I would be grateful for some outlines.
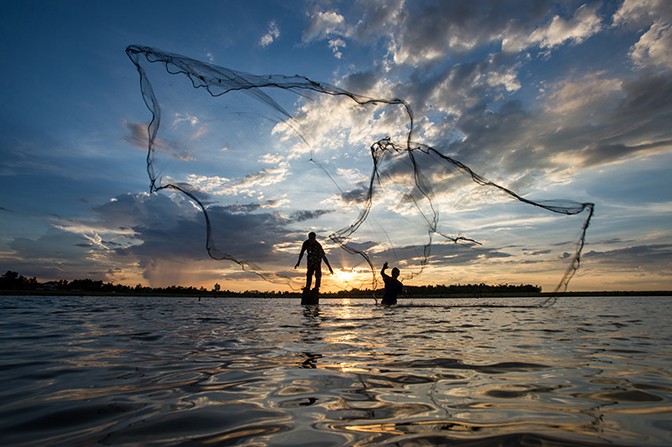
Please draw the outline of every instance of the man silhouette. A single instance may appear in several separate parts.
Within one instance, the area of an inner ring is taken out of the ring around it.
[[[315,277],[315,289],[319,290],[321,283],[321,262],[324,260],[329,269],[330,273],[333,274],[333,271],[321,245],[316,239],[316,235],[313,231],[308,234],[308,239],[303,243],[295,269],[299,266],[305,251],[307,251],[307,262],[306,285],[304,289],[306,291],[310,290],[313,274]]]
[[[403,291],[403,284],[398,279],[400,272],[396,267],[392,269],[392,276],[387,275],[385,271],[388,267],[388,263],[385,262],[380,272],[385,285],[383,294],[382,305],[393,305],[397,304],[397,295]]]

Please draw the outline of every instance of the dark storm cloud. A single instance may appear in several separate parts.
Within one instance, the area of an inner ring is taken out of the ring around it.
[[[315,210],[311,211],[305,210],[300,210],[302,211],[297,211],[293,213],[289,216],[290,221],[295,222],[301,222],[309,220],[316,219],[320,217],[334,212],[334,210]]]
[[[34,276],[48,280],[81,278],[86,276],[101,280],[105,277],[103,268],[99,271],[91,271],[93,266],[88,257],[92,245],[84,242],[84,238],[79,235],[60,231],[54,228],[37,239],[19,238],[13,239],[9,246],[15,253],[10,262],[0,261],[0,270],[4,271],[9,270],[16,271],[27,276]]]
[[[653,271],[665,273],[672,271],[672,244],[655,244],[653,245],[638,245],[619,249],[603,251],[590,251],[584,254],[584,258],[590,261],[591,264],[599,264],[603,266],[611,266],[615,268],[632,268],[637,269],[641,268],[647,271]]]
[[[189,207],[179,206],[166,195],[162,194],[151,195],[146,193],[134,194],[129,193],[118,196],[102,205],[94,208],[101,222],[106,227],[112,229],[130,228],[140,225],[146,227],[153,227],[161,225],[169,225],[183,213],[193,213],[193,209]],[[187,203],[186,199],[180,203]]]
[[[504,34],[524,35],[528,34],[543,22],[551,19],[556,12],[570,17],[581,3],[573,2],[557,8],[549,8],[550,2],[530,0],[526,1],[513,1],[425,2],[362,2],[357,4],[349,14],[348,21],[354,24],[350,29],[343,26],[332,31],[360,40],[376,40],[383,36],[390,36],[398,48],[397,59],[409,59],[416,62],[433,55],[438,58],[450,51],[456,52],[465,51],[477,46],[501,41]]]
[[[472,245],[434,243],[431,247],[431,253],[430,264],[441,265],[465,265],[473,263],[485,262],[486,260],[512,257],[510,254],[500,251],[496,248],[491,248]],[[397,259],[402,260],[419,259],[424,257],[424,253],[425,247],[421,245],[411,245],[402,247],[395,247],[394,249],[381,252],[376,254],[376,257],[380,259]]]
[[[634,155],[651,150],[668,148],[672,146],[672,139],[668,139],[652,143],[633,145],[629,146],[623,143],[617,144],[598,144],[585,151],[587,156],[584,161],[584,166],[593,166],[627,158]]]
[[[358,206],[364,204],[367,198],[369,191],[367,187],[361,185],[361,187],[345,192],[341,194],[341,199],[345,204]]]
[[[294,241],[293,232],[286,228],[287,220],[273,213],[237,214],[232,214],[217,207],[209,208],[209,213],[213,223],[213,239],[219,250],[227,252],[239,259],[245,259],[257,263],[272,263],[277,256],[273,251],[274,244]]]
[[[225,211],[233,213],[247,213],[257,211],[263,207],[260,203],[249,203],[247,204],[237,204],[229,205],[221,207]]]
[[[512,256],[496,248],[478,246],[454,244],[436,244],[432,246],[432,253],[433,263],[441,265],[456,265],[483,262],[487,260],[494,259],[508,258]]]
[[[36,240],[25,238],[16,238],[9,244],[10,248],[16,251],[22,259],[43,260],[73,259],[82,257],[85,252],[82,247],[90,247],[90,244],[83,244],[84,239],[80,236],[73,234],[63,234],[55,229],[50,231]]]
[[[347,74],[340,80],[340,85],[347,90],[355,92],[366,92],[381,79],[381,67],[373,67],[372,69],[365,71],[359,71]]]
[[[152,214],[145,212],[140,214],[145,219],[137,219],[133,226],[134,238],[142,242],[126,248],[117,250],[120,255],[131,255],[139,258],[178,259],[208,259],[205,248],[206,228],[202,214],[193,209],[185,210],[182,205],[158,199],[163,203],[163,208],[152,207]],[[224,207],[213,206],[207,209],[212,225],[212,241],[218,250],[251,263],[263,263],[272,262],[277,256],[273,251],[274,244],[290,241],[292,232],[286,229],[287,220],[272,213],[248,213],[232,212]],[[133,208],[138,208],[136,203]]]

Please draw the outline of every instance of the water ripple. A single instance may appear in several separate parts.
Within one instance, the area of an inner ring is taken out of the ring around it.
[[[289,300],[218,300],[210,299],[2,297],[0,331],[0,439],[3,446],[100,445],[198,446],[236,444],[278,446],[305,445],[399,445],[408,446],[439,445],[672,446],[672,359],[671,307],[667,298],[623,298],[559,299],[553,308],[536,308],[522,298],[508,307],[503,299],[479,307],[476,300],[447,300],[415,301],[399,308],[382,308],[360,301],[328,301],[318,307],[302,307]]]

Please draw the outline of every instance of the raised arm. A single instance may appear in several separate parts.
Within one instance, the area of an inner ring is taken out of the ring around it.
[[[381,276],[385,277],[388,276],[385,272],[385,271],[388,267],[388,263],[386,262],[385,262],[382,267],[381,271],[380,272]]]

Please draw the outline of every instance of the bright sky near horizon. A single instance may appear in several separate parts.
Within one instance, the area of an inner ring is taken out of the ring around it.
[[[372,169],[369,146],[380,137],[400,138],[406,130],[405,116],[394,108],[368,108],[332,98],[282,96],[282,104],[295,118],[285,126],[276,111],[253,105],[217,115],[218,99],[198,95],[184,77],[152,74],[184,110],[165,108],[158,166],[162,179],[187,184],[211,207],[217,247],[244,259],[273,281],[266,281],[231,262],[212,260],[205,249],[205,226],[199,209],[183,195],[168,191],[150,194],[146,165],[148,110],[141,96],[138,72],[125,53],[127,45],[143,45],[246,73],[300,75],[372,98],[403,98],[414,110],[417,140],[461,161],[481,175],[534,200],[559,199],[596,203],[596,212],[588,232],[581,265],[568,290],[672,290],[672,2],[664,0],[587,1],[290,1],[116,2],[11,0],[0,3],[0,49],[3,59],[0,122],[0,271],[12,270],[42,280],[88,278],[127,284],[205,286],[221,283],[223,289],[287,290],[301,285],[304,268],[292,269],[307,231],[316,231],[337,274],[322,279],[329,290],[370,285],[368,265],[328,241],[328,235],[351,224],[361,212],[361,196]],[[432,185],[440,233],[477,239],[482,245],[453,243],[434,235],[427,266],[418,268],[429,235],[421,212],[431,204],[410,205],[407,161],[387,164],[370,215],[350,242],[369,251],[377,269],[385,260],[403,269],[406,284],[529,283],[553,290],[566,268],[585,216],[562,216],[535,209],[489,191],[454,183],[450,174],[426,160],[418,165]],[[186,147],[164,138],[169,128],[185,137]]]

